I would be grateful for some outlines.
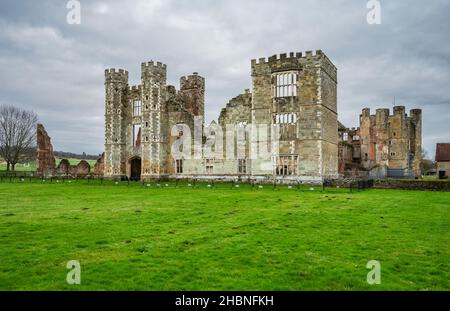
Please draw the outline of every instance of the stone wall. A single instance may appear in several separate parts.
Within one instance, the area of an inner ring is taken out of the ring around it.
[[[295,114],[295,121],[291,124],[281,124],[280,156],[294,156],[298,157],[297,166],[297,176],[319,179],[326,177],[338,177],[338,170],[337,99],[337,69],[321,50],[315,52],[281,54],[272,56],[267,59],[252,60],[252,82],[253,86],[252,99],[252,123],[259,124],[273,124],[279,115]],[[279,74],[294,74],[297,79],[294,86],[296,90],[294,96],[280,96],[276,94],[276,85]],[[269,172],[260,168],[268,163],[252,160],[252,175],[271,174],[269,165]],[[265,144],[265,141],[257,140],[258,145]]]
[[[248,90],[232,99],[221,112],[218,120],[220,126],[233,125],[266,125],[269,131],[265,138],[258,134],[255,146],[267,149],[271,136],[270,128],[274,124],[280,124],[281,139],[279,152],[280,156],[274,160],[270,154],[264,159],[253,154],[249,144],[245,145],[247,165],[246,175],[259,176],[271,176],[278,170],[273,166],[289,166],[288,173],[276,173],[282,177],[296,177],[314,180],[320,180],[326,177],[338,177],[337,91],[337,69],[321,50],[314,52],[282,54],[251,61],[252,83],[252,91]],[[142,163],[141,178],[146,179],[158,179],[171,176],[199,174],[209,174],[205,168],[205,159],[183,159],[183,174],[177,174],[171,149],[173,142],[179,137],[172,137],[171,131],[174,126],[185,123],[193,130],[194,117],[204,117],[205,79],[196,73],[180,78],[180,92],[173,86],[166,86],[167,68],[164,64],[151,62],[141,64],[141,84],[132,87],[128,86],[128,71],[109,69],[105,71],[105,150],[104,167],[105,177],[110,178],[131,177],[131,160],[139,159]],[[209,160],[214,162],[214,175],[239,174],[239,162],[236,158],[230,159],[213,158]],[[290,87],[295,94],[276,95],[277,80],[281,75],[291,75]],[[142,127],[142,145],[133,144],[133,129],[136,124]],[[133,116],[133,105],[137,100],[142,104],[142,115]],[[277,122],[280,116],[285,118],[284,122]],[[224,156],[230,154],[224,149]]]
[[[401,106],[395,106],[391,115],[389,109],[377,109],[376,114],[372,115],[369,108],[364,108],[360,117],[360,127],[356,129],[339,128],[339,141],[349,144],[353,147],[353,163],[349,163],[346,158],[345,171],[340,171],[341,174],[345,174],[350,170],[354,170],[358,168],[362,170],[369,171],[376,170],[376,176],[380,171],[381,167],[387,174],[389,170],[394,171],[404,171],[406,176],[412,175],[416,177],[421,177],[422,145],[422,112],[418,109],[411,110],[409,116],[405,112],[405,107]]]
[[[433,181],[421,180],[408,180],[386,179],[380,180],[375,180],[374,187],[380,189],[391,189],[414,190],[420,190],[441,191],[450,191],[450,181],[443,181],[437,180]]]
[[[363,167],[369,170],[376,166],[385,166],[390,169],[410,169],[417,177],[421,176],[420,166],[421,160],[422,139],[421,126],[421,111],[417,109],[411,110],[409,117],[405,112],[405,107],[401,106],[396,106],[392,115],[390,115],[389,109],[377,109],[375,116],[370,114],[369,108],[364,109],[360,119],[361,159]]]
[[[53,148],[50,137],[42,124],[38,124],[37,127],[37,172],[38,176],[43,176],[52,175],[56,167],[56,163],[53,151]]]
[[[450,161],[448,162],[437,162],[437,167],[436,171],[438,176],[440,171],[444,171],[446,172],[445,175],[446,178],[450,178]]]
[[[97,176],[103,176],[104,174],[104,165],[105,153],[102,153],[101,157],[98,159],[94,167],[94,174]]]
[[[84,160],[82,160],[76,165],[71,165],[69,161],[66,159],[62,159],[59,164],[55,171],[55,175],[60,176],[80,177],[82,178],[88,176],[90,173],[90,166],[88,162]]]

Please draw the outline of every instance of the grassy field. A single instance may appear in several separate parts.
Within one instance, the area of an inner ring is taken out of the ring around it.
[[[320,188],[301,191],[285,187],[274,190],[269,186],[255,191],[246,186],[236,189],[224,184],[211,189],[202,184],[196,189],[187,187],[165,188],[117,185],[98,185],[79,182],[70,184],[0,183],[0,290],[450,290],[450,193],[383,190],[374,190],[352,193],[342,189],[322,192]],[[81,285],[68,285],[65,280],[68,270],[65,265],[71,260],[78,260],[81,264]],[[381,285],[369,286],[366,281],[368,270],[365,265],[371,260],[378,260],[381,264]]]

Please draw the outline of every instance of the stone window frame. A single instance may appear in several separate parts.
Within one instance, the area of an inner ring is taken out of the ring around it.
[[[142,125],[140,124],[133,124],[132,129],[133,127],[133,147],[138,147],[137,143],[137,139],[139,134],[139,130],[141,133],[141,145],[142,143]]]
[[[238,159],[238,173],[241,174],[247,174],[247,159]]]
[[[281,155],[273,157],[274,173],[277,176],[292,176],[297,175],[298,171],[298,164],[299,156],[296,154],[281,154]]]
[[[133,102],[133,117],[138,117],[142,116],[142,101],[139,99],[135,99]]]
[[[210,174],[209,175],[213,174],[213,170],[214,166],[213,167],[214,161],[213,159],[205,159],[205,166],[206,174]]]
[[[273,97],[275,98],[294,97],[298,97],[298,75],[299,75],[298,71],[285,71],[283,72],[278,72],[273,75],[274,86]]]
[[[175,166],[175,170],[177,174],[183,174],[183,160],[181,159],[176,159]]]
[[[293,113],[283,113],[275,114],[273,117],[273,124],[296,124],[298,120],[297,113],[291,112]]]

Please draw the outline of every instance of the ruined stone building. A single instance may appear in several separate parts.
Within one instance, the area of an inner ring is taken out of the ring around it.
[[[50,177],[86,177],[91,174],[99,175],[103,175],[103,156],[98,159],[93,172],[91,172],[91,168],[88,162],[82,159],[77,165],[71,165],[68,159],[61,159],[59,164],[57,166],[53,148],[50,137],[42,124],[37,124],[37,133],[36,137],[37,141],[37,159],[36,163],[37,167],[37,176],[49,178]]]
[[[389,109],[377,109],[376,114],[371,116],[369,109],[364,109],[359,119],[359,127],[350,129],[338,122],[337,103],[337,69],[321,50],[314,52],[282,54],[251,61],[252,87],[230,100],[222,110],[217,121],[206,126],[203,121],[205,105],[205,79],[196,73],[181,78],[179,90],[167,83],[167,66],[161,63],[150,62],[141,64],[141,83],[136,86],[128,86],[128,72],[124,70],[106,69],[105,74],[105,153],[103,165],[105,177],[116,179],[120,178],[143,179],[188,178],[234,179],[238,178],[295,180],[300,181],[320,181],[341,176],[404,177],[420,177],[422,138],[422,110],[412,109],[408,117],[403,106],[394,107],[392,115]],[[173,153],[173,147],[182,139],[189,141],[192,146],[213,143],[210,147],[216,151],[212,154],[203,149],[188,148],[188,152]],[[254,127],[267,124],[266,136]],[[280,138],[277,145],[272,145],[272,136]],[[261,156],[261,150],[272,148],[271,152]],[[200,134],[195,132],[196,125],[200,126]]]
[[[249,135],[247,129],[256,124],[266,124],[269,130],[267,135],[251,133],[254,140],[248,140],[243,153],[225,148],[212,156],[201,151],[200,157],[193,156],[196,150],[177,158],[172,153],[172,145],[181,137],[195,139],[195,133],[187,133],[204,114],[205,79],[196,73],[181,78],[179,90],[167,83],[167,66],[161,63],[150,62],[141,64],[141,83],[137,86],[128,86],[128,72],[124,70],[106,69],[105,74],[105,146],[104,173],[107,178],[153,179],[168,178],[220,178],[225,179],[245,177],[257,179],[276,178],[284,179],[318,181],[331,177],[338,177],[337,73],[337,69],[321,50],[314,52],[283,54],[251,61],[252,88],[232,99],[221,112],[218,125],[214,122],[208,126],[200,124],[206,134],[199,137],[203,144],[219,131],[230,125],[235,126],[236,137],[224,137],[234,143],[240,128],[244,128],[244,135]],[[265,158],[255,154],[258,148],[270,148],[273,125],[279,126],[280,141],[276,151]]]
[[[363,109],[359,122],[360,126],[357,128],[346,129],[342,124],[339,128],[339,137],[340,141],[339,148],[339,172],[342,174],[350,174],[354,172],[366,171],[370,176],[379,178],[392,177],[397,177],[399,178],[408,177],[412,178],[421,176],[422,147],[422,111],[419,109],[412,109],[409,114],[406,114],[404,106],[395,106],[391,115],[389,109],[377,109],[375,115],[371,115],[369,108]]]

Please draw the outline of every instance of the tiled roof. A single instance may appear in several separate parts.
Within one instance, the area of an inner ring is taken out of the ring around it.
[[[436,149],[436,161],[439,162],[450,161],[450,143],[438,143]]]

